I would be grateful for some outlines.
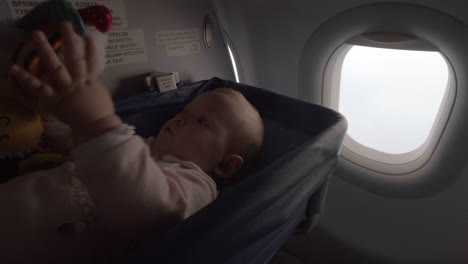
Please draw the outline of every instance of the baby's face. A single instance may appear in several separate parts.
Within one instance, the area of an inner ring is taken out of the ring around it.
[[[161,156],[168,154],[173,155],[183,160],[194,162],[203,170],[208,173],[212,171],[222,159],[226,152],[231,140],[231,132],[234,128],[235,120],[240,117],[238,102],[229,96],[215,92],[208,92],[200,95],[185,107],[181,113],[179,113],[173,118],[166,122],[159,132],[157,138],[150,147],[153,154]]]

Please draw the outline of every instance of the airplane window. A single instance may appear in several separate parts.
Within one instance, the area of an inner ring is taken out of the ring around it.
[[[457,142],[467,127],[462,114],[468,112],[465,97],[466,46],[463,37],[467,26],[446,13],[424,7],[399,3],[383,3],[372,5],[365,5],[350,9],[326,21],[311,33],[301,53],[299,64],[298,85],[298,98],[337,110],[345,116],[348,122],[348,132],[345,136],[338,161],[336,174],[349,182],[366,190],[393,197],[424,197],[434,194],[450,185],[464,167],[457,160],[464,147]],[[418,21],[415,17],[427,18]],[[392,20],[388,17],[399,17]]]
[[[435,49],[422,50],[397,48],[371,47],[353,44],[344,44],[334,52],[327,65],[324,77],[323,104],[341,112],[348,119],[348,131],[343,143],[344,147],[341,156],[350,161],[373,170],[389,174],[405,174],[422,167],[432,154],[443,132],[456,96],[456,82],[453,69],[445,57]]]
[[[398,154],[410,152],[423,145],[428,138],[437,116],[448,84],[449,72],[447,63],[439,52],[389,49],[359,46],[353,46],[345,56],[342,64],[338,103],[338,110],[346,116],[349,123],[348,136],[360,144],[377,151],[392,154]]]
[[[237,82],[239,82],[239,78],[238,73],[236,61],[233,53],[229,44],[227,44],[227,46],[231,62],[234,72],[236,81]]]

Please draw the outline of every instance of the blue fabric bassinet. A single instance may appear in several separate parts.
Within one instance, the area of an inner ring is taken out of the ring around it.
[[[298,232],[306,232],[312,229],[316,223],[322,209],[329,178],[335,166],[347,125],[346,121],[342,115],[330,109],[283,96],[269,91],[216,78],[210,80],[181,85],[176,90],[160,94],[153,92],[144,92],[115,100],[117,112],[126,122],[135,126],[137,133],[144,137],[154,135],[167,119],[171,118],[198,94],[220,87],[229,87],[239,90],[257,108],[265,123],[265,142],[258,161],[252,168],[244,172],[247,176],[241,181],[222,190],[218,199],[130,256],[127,263],[267,263],[274,254],[291,235]]]

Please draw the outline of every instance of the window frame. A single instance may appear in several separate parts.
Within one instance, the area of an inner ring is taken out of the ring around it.
[[[439,51],[447,64],[449,71],[447,86],[437,114],[429,134],[426,140],[421,146],[410,152],[399,154],[391,154],[372,149],[363,145],[356,141],[347,134],[345,136],[341,153],[342,157],[355,164],[381,173],[396,175],[406,174],[417,170],[423,166],[428,162],[439,142],[447,123],[456,98],[456,81],[454,71],[450,63],[444,55]],[[322,104],[333,109],[338,110],[340,84],[342,67],[345,57],[354,45],[350,43],[344,43],[334,51],[326,65],[324,73],[322,97]],[[381,44],[377,47],[381,48]]]
[[[342,157],[339,157],[334,175],[350,184],[372,193],[400,199],[409,199],[430,197],[443,191],[458,181],[466,171],[466,155],[467,143],[465,139],[468,134],[468,126],[466,122],[466,113],[468,113],[468,89],[462,89],[468,86],[468,48],[468,29],[465,23],[441,11],[422,6],[402,3],[378,3],[364,5],[346,10],[325,21],[317,28],[312,31],[300,55],[298,81],[298,98],[316,104],[322,104],[324,71],[333,53],[342,45],[354,37],[373,32],[395,32],[426,40],[439,50],[448,60],[454,72],[455,101],[450,111],[445,129],[429,159],[419,169],[406,173],[382,173],[365,167]]]

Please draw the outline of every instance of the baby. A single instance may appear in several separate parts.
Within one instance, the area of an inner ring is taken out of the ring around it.
[[[0,245],[2,249],[2,260],[6,263],[28,263],[32,261],[44,263],[102,263],[111,262],[133,248],[172,227],[214,200],[217,195],[216,185],[213,179],[231,180],[240,168],[254,158],[263,142],[263,123],[258,113],[240,93],[231,89],[221,88],[201,94],[162,127],[156,138],[151,138],[146,142],[134,133],[133,127],[124,124],[116,114],[108,89],[100,82],[97,76],[95,48],[89,38],[82,44],[69,23],[64,23],[61,28],[64,51],[64,63],[58,58],[41,32],[33,32],[33,38],[49,79],[47,84],[17,66],[11,67],[11,75],[26,91],[45,100],[53,113],[71,128],[75,148],[70,154],[74,162],[68,162],[57,168],[34,172],[14,179],[0,186],[0,199],[4,213],[0,221]]]

